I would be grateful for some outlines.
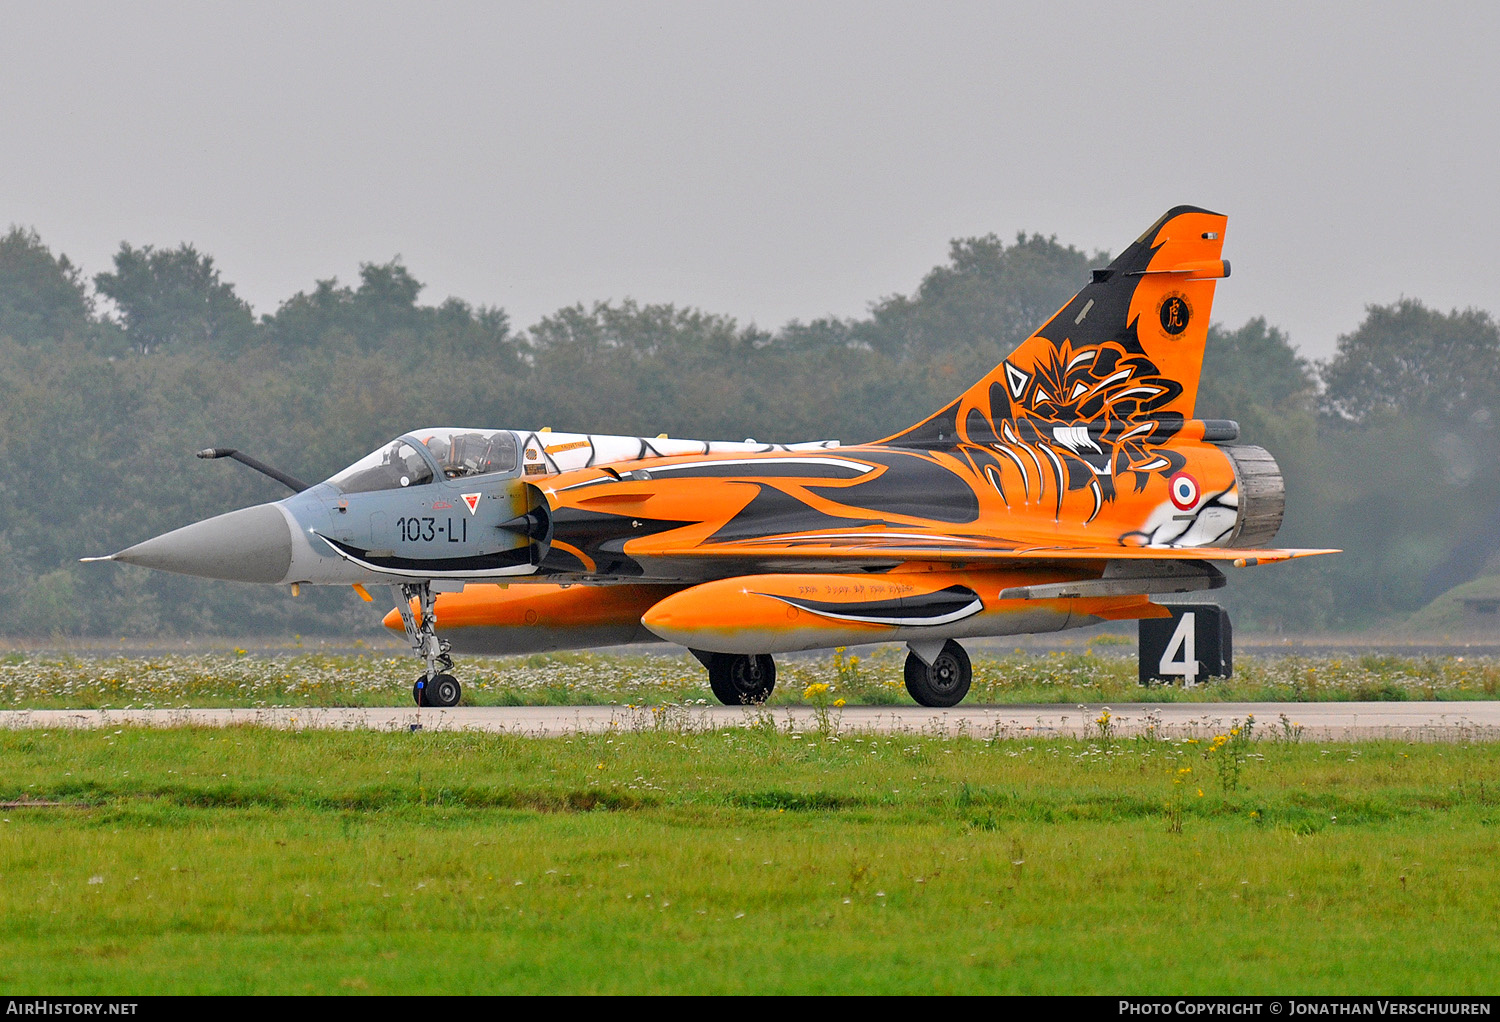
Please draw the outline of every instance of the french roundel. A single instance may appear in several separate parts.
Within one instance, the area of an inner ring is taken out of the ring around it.
[[[1199,498],[1199,486],[1194,477],[1185,472],[1179,472],[1171,478],[1169,485],[1170,489],[1170,496],[1173,503],[1179,510],[1189,510],[1197,505]]]

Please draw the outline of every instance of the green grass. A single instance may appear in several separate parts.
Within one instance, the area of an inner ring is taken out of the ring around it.
[[[0,809],[0,987],[10,993],[429,992],[704,992],[1459,993],[1491,990],[1500,961],[1493,935],[1500,903],[1500,745],[1448,745],[1019,740],[787,732],[751,718],[748,726],[715,733],[671,730],[544,739],[465,732],[283,732],[257,728],[0,731],[0,799],[64,804]]]
[[[386,655],[251,655],[219,654],[86,657],[18,654],[0,655],[0,709],[327,706],[407,706],[418,665],[412,658]],[[1491,699],[1500,695],[1500,661],[1492,658],[1363,656],[1343,658],[1278,656],[1240,657],[1233,679],[1215,680],[1190,690],[1171,685],[1139,686],[1132,648],[1114,649],[1100,638],[1101,652],[975,654],[970,704],[1160,701],[1183,702],[1318,700]],[[703,668],[688,655],[589,653],[561,653],[520,657],[468,658],[458,665],[467,705],[693,704],[714,702]],[[866,658],[835,652],[825,656],[781,657],[772,704],[804,703],[807,685],[829,684],[829,699],[856,704],[912,704],[901,679],[905,648],[884,646]]]
[[[1414,613],[1399,626],[1399,631],[1407,634],[1428,637],[1453,634],[1462,635],[1482,634],[1487,638],[1493,634],[1495,621],[1468,610],[1461,600],[1467,597],[1490,598],[1500,597],[1500,575],[1483,575],[1477,578],[1448,590]]]

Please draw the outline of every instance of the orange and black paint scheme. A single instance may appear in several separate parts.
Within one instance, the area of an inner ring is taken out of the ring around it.
[[[1201,209],[1180,206],[1164,215],[985,377],[924,420],[882,440],[845,447],[834,441],[777,444],[439,427],[409,432],[314,486],[229,449],[208,448],[199,457],[233,457],[293,489],[293,497],[208,518],[99,559],[198,576],[262,584],[323,585],[391,586],[397,608],[385,619],[427,664],[412,690],[419,704],[454,705],[461,692],[449,652],[515,653],[653,641],[681,643],[706,665],[715,694],[728,703],[763,701],[774,686],[776,653],[885,641],[907,643],[906,688],[925,705],[954,705],[969,691],[970,669],[959,639],[1057,630],[1107,621],[1142,619],[1142,638],[1173,617],[1159,669],[1191,681],[1199,671],[1184,627],[1189,611],[1171,612],[1152,597],[1214,589],[1224,584],[1223,561],[1242,567],[1325,551],[1272,548],[1285,505],[1282,476],[1269,451],[1239,442],[1235,423],[1194,417],[1215,284],[1230,273],[1222,254],[1227,218]],[[1229,657],[1223,614],[1213,607],[1204,645]]]
[[[1227,218],[1205,210],[1180,206],[1165,214],[986,376],[927,419],[879,441],[851,446],[642,458],[527,477],[535,513],[530,556],[536,572],[509,585],[474,585],[437,596],[432,615],[458,650],[512,652],[660,639],[685,645],[707,666],[714,691],[725,703],[763,701],[774,683],[774,653],[870,642],[906,642],[908,691],[925,705],[954,705],[969,688],[969,666],[958,638],[1049,631],[1106,621],[1166,616],[1152,595],[1216,588],[1225,583],[1218,562],[1248,567],[1326,551],[1270,548],[1283,514],[1282,480],[1273,458],[1261,448],[1239,444],[1234,423],[1193,418],[1215,284],[1230,273],[1222,254]],[[401,630],[401,616],[392,611],[385,624]]]

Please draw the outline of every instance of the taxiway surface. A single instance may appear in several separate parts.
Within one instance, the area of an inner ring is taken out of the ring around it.
[[[700,730],[771,725],[791,731],[812,731],[820,727],[813,707],[779,707],[667,706],[652,707],[600,706],[569,707],[339,708],[92,710],[0,710],[0,728],[99,728],[115,726],[250,726],[353,730],[480,730],[542,737],[609,731]],[[1118,738],[1150,733],[1169,738],[1202,737],[1223,733],[1253,716],[1256,736],[1329,740],[1500,741],[1500,701],[1457,702],[1193,703],[1111,705],[1109,726]],[[909,706],[849,706],[829,710],[830,721],[840,732],[881,732],[988,737],[1097,736],[1104,705],[1049,705],[963,706],[943,710]]]

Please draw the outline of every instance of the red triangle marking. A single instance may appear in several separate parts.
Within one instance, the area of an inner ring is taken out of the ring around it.
[[[468,494],[462,494],[461,498],[470,511],[471,515],[477,513],[477,506],[481,496],[481,493],[470,493]]]

